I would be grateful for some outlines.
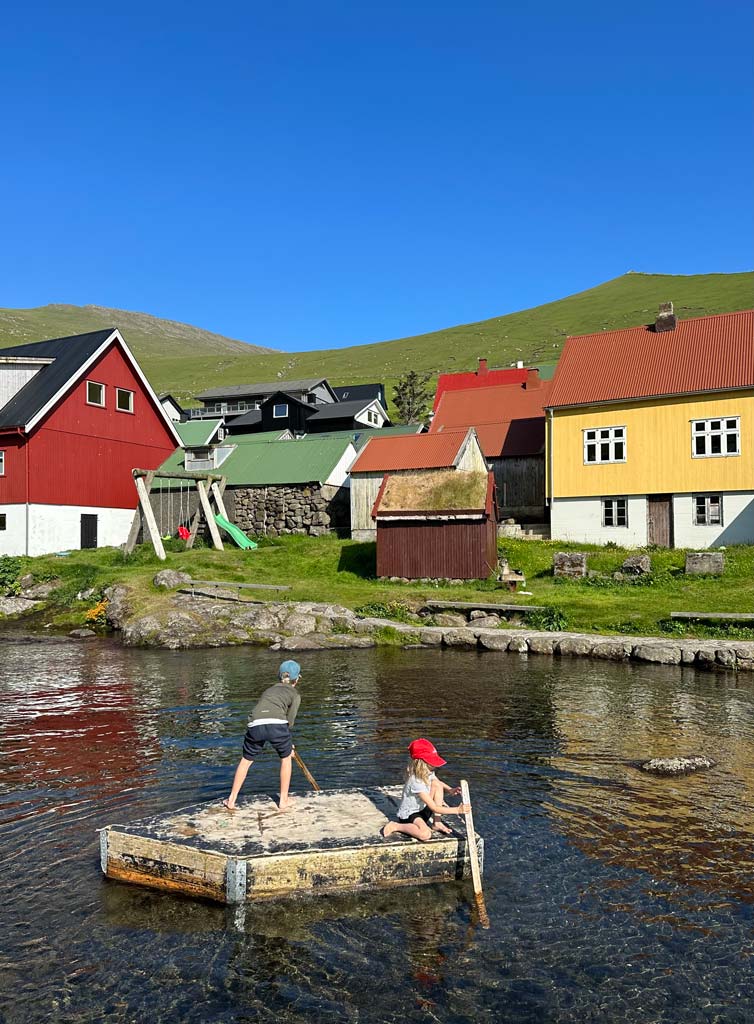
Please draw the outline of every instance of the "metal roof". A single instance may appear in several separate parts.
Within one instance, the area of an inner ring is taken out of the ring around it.
[[[223,422],[223,419],[199,419],[190,421],[176,423],[175,426],[185,447],[208,445]]]
[[[554,379],[549,404],[553,408],[589,404],[754,387],[754,309],[679,321],[675,329],[658,333],[653,326],[643,326],[569,338],[566,342]]]
[[[372,437],[364,448],[351,468],[351,473],[366,472],[386,472],[413,469],[448,468],[453,467],[463,447],[468,431],[464,430],[454,431],[450,430],[442,433],[385,437]]]
[[[545,412],[552,386],[551,381],[539,381],[538,386],[525,386],[521,383],[447,391],[442,396],[432,421],[430,435],[472,426],[476,429],[485,457],[520,457],[539,454],[544,450],[545,430]]]
[[[333,438],[339,438],[350,439],[359,452],[371,438],[407,435],[418,435],[422,429],[421,424],[401,424],[382,428],[362,426],[345,430],[335,430],[304,435],[301,440]]]
[[[326,377],[316,379],[288,380],[279,380],[274,382],[231,385],[209,389],[195,396],[199,400],[219,399],[224,397],[233,398],[273,394],[279,391],[307,391],[326,381]]]
[[[437,409],[441,398],[448,391],[462,390],[507,384],[521,384],[527,379],[528,369],[517,367],[493,369],[486,369],[486,361],[480,360],[480,367],[474,371],[439,374],[433,406],[433,410]]]
[[[378,397],[374,396],[365,400],[360,399],[318,404],[311,407],[316,411],[309,417],[309,422],[314,421],[320,422],[354,417],[375,402],[379,402]]]
[[[0,410],[0,428],[23,427],[56,395],[87,361],[108,339],[114,332],[115,327],[88,333],[31,343],[0,350],[3,358],[23,357],[44,358],[55,360],[40,369]]]

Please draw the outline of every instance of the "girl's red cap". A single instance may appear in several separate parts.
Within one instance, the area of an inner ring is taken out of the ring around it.
[[[419,738],[411,742],[408,748],[410,755],[413,759],[420,759],[424,761],[432,767],[441,767],[447,763],[444,759],[440,757],[434,745],[428,740],[424,738]]]

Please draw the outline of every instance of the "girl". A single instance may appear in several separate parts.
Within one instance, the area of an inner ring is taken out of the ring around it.
[[[451,830],[439,820],[441,814],[466,814],[471,808],[464,804],[454,807],[444,804],[444,793],[460,794],[460,788],[452,788],[436,778],[432,769],[446,764],[430,741],[422,737],[413,741],[408,748],[411,759],[407,767],[401,802],[398,809],[397,822],[387,822],[381,833],[385,837],[397,832],[403,833],[425,842],[431,838],[433,829],[438,832],[452,834]]]

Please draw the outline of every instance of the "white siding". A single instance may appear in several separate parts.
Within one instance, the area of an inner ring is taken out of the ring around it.
[[[646,496],[629,496],[627,500],[628,504],[628,527],[603,527],[602,522],[602,502],[600,497],[553,499],[551,507],[551,536],[553,540],[565,540],[583,543],[605,544],[610,541],[624,547],[644,547],[647,543],[647,507]]]
[[[44,364],[37,362],[25,362],[20,360],[4,362],[0,360],[0,408],[6,405],[14,395],[18,393],[25,385],[29,381],[37,374]]]
[[[720,492],[722,499],[722,525],[707,526],[694,524],[694,494],[678,494],[673,496],[674,541],[675,547],[701,549],[713,546],[754,543],[754,492]]]
[[[26,549],[26,506],[22,504],[0,506],[0,511],[7,515],[7,529],[0,533],[0,554],[20,555],[18,554],[40,555],[65,550],[76,550],[80,548],[82,514],[92,514],[98,517],[98,547],[115,546],[125,543],[134,514],[134,510],[115,508],[76,506],[60,506],[33,504],[29,506],[28,553]]]
[[[384,474],[380,472],[362,473],[351,475],[351,526],[352,540],[374,540],[376,535],[375,524],[371,516],[372,509],[381,485]]]
[[[459,462],[456,468],[461,471],[488,471],[488,466],[478,441],[474,437],[466,446]]]
[[[328,476],[326,480],[320,481],[321,483],[337,487],[345,486],[350,488],[350,481],[348,473],[350,467],[356,459],[357,453],[355,448],[350,442],[339,461],[332,471]]]

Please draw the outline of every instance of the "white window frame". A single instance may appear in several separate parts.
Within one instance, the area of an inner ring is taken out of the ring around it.
[[[117,412],[132,414],[134,413],[134,391],[116,386],[116,396],[115,407]],[[119,403],[120,396],[124,394],[130,396],[130,408],[126,409],[121,408]]]
[[[5,450],[0,448],[0,477],[5,476]]]
[[[584,465],[590,466],[597,465],[626,463],[627,459],[627,429],[625,425],[588,428],[583,430],[583,457]],[[621,459],[615,457],[615,444],[622,444],[623,450]],[[589,446],[594,446],[596,458],[588,461],[587,455]],[[601,458],[601,450],[603,445],[608,445],[608,458]]]
[[[7,513],[0,513],[0,533],[7,530]]]
[[[106,408],[106,385],[100,382],[87,379],[86,382],[86,404],[99,408]],[[92,385],[101,388],[102,401],[100,402],[91,401],[89,395],[89,386]]]
[[[273,418],[287,418],[289,414],[289,405],[286,403],[277,403],[273,405]],[[279,409],[283,409],[285,412],[278,412]]]
[[[607,529],[627,529],[629,524],[629,513],[627,496],[618,496],[617,497],[601,498],[602,522],[602,526]],[[623,523],[618,522],[619,518],[618,502],[622,502],[624,508]],[[611,513],[612,523],[607,523],[607,511],[608,505],[611,506]]]
[[[741,455],[740,434],[740,416],[720,416],[697,420],[691,420],[691,450],[692,458],[715,458],[736,457]],[[722,450],[718,453],[707,450],[701,454],[696,451],[696,440],[701,437],[705,439],[705,449],[710,448],[712,437],[720,437],[721,450],[727,448],[727,436],[736,436],[736,451]],[[714,423],[721,424],[718,428],[711,427]],[[732,422],[733,426],[729,426]]]
[[[692,497],[692,521],[694,526],[724,526],[723,494],[694,494]],[[717,511],[718,517],[716,521],[711,517],[711,512],[713,501],[717,503]],[[704,501],[704,515],[702,519],[699,518],[699,503]]]

